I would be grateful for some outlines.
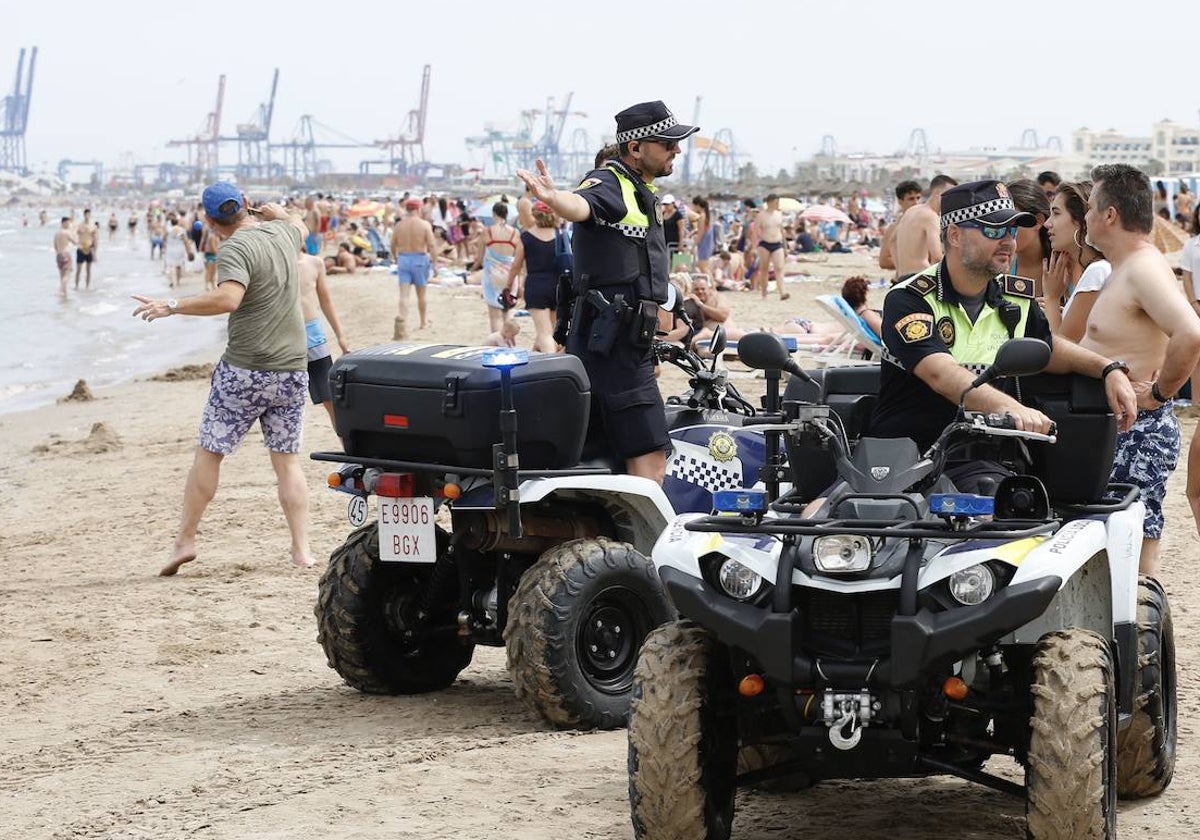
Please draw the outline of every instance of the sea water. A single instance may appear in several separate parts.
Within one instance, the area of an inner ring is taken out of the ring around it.
[[[138,228],[131,239],[127,226],[130,210],[118,210],[119,227],[116,238],[110,241],[107,227],[109,208],[93,207],[93,219],[99,226],[99,245],[90,290],[83,290],[86,265],[79,292],[74,289],[74,248],[66,302],[60,302],[53,239],[62,217],[71,211],[47,206],[47,224],[39,225],[37,208],[0,208],[0,413],[35,407],[67,395],[81,378],[93,389],[161,371],[209,350],[214,361],[220,356],[226,333],[227,316],[203,317],[174,316],[148,323],[130,315],[137,304],[130,295],[139,294],[162,299],[197,294],[203,292],[202,255],[186,264],[182,288],[170,289],[161,260],[150,260],[144,208],[138,211]]]

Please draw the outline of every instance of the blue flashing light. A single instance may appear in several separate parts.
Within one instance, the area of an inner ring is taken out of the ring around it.
[[[767,508],[768,497],[765,490],[759,490],[737,489],[738,490],[723,490],[713,493],[713,506],[716,511],[721,512],[751,513],[760,512],[765,512]]]
[[[941,515],[966,516],[977,516],[992,515],[994,511],[994,497],[962,493],[948,493],[946,494],[931,494],[930,499],[930,508],[933,513]]]
[[[500,348],[484,352],[481,358],[481,365],[488,368],[503,369],[508,369],[527,364],[530,357],[529,350],[524,348]]]

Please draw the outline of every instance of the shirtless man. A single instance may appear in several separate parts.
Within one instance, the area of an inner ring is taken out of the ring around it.
[[[56,231],[53,244],[56,256],[56,260],[60,281],[60,299],[65,301],[67,297],[67,285],[71,264],[71,246],[76,244],[75,235],[71,228],[70,217],[64,216],[61,220],[60,228]]]
[[[779,196],[772,193],[766,197],[763,209],[758,213],[755,224],[757,268],[754,275],[754,283],[759,289],[764,300],[767,296],[767,284],[770,268],[774,269],[777,287],[782,301],[789,300],[790,294],[784,291],[784,271],[786,251],[783,233],[783,217],[779,207]]]
[[[939,174],[931,180],[928,201],[924,204],[918,204],[907,210],[894,226],[893,257],[897,283],[941,260],[943,255],[940,233],[940,218],[941,194],[950,187],[957,185],[957,181],[948,176]]]
[[[221,241],[221,237],[214,225],[210,222],[205,224],[199,247],[204,256],[205,290],[216,289],[216,268],[217,254]]]
[[[1149,179],[1140,171],[1122,163],[1095,167],[1091,173],[1095,184],[1088,202],[1086,217],[1088,243],[1103,251],[1113,269],[1089,316],[1081,346],[1126,363],[1138,397],[1138,418],[1130,431],[1118,435],[1112,481],[1137,485],[1146,504],[1140,572],[1152,576],[1157,573],[1159,544],[1164,524],[1162,505],[1168,477],[1176,465],[1180,447],[1180,430],[1173,411],[1172,398],[1188,379],[1200,356],[1200,319],[1179,291],[1172,268],[1148,239],[1153,226],[1152,194]]]
[[[326,335],[318,316],[322,313],[333,331],[342,354],[348,353],[350,349],[327,286],[324,260],[316,256],[305,253],[298,256],[298,266],[301,308],[305,324],[307,354],[308,388],[312,403],[323,405],[328,413],[332,423],[334,419],[329,374],[332,364],[332,355]]]
[[[83,213],[83,219],[76,229],[76,270],[74,288],[78,290],[82,267],[87,264],[85,288],[90,288],[92,265],[96,254],[98,239],[98,227],[91,219],[91,209],[85,209]]]
[[[897,199],[897,217],[884,231],[882,235],[878,260],[879,268],[895,270],[895,236],[899,221],[907,210],[915,206],[920,202],[921,194],[921,189],[918,183],[912,180],[906,180],[897,185],[895,189],[895,195]]]
[[[112,211],[108,220],[109,240],[112,241],[116,238],[119,227],[119,221],[116,213]]]
[[[390,243],[391,256],[396,263],[399,288],[399,313],[395,320],[394,339],[401,340],[407,336],[407,318],[412,287],[416,288],[420,330],[428,325],[426,314],[426,290],[432,266],[436,264],[438,247],[431,223],[422,217],[422,201],[416,197],[405,199],[405,217],[395,224]]]
[[[735,328],[730,320],[731,307],[722,294],[713,287],[707,275],[695,273],[692,277],[692,292],[685,296],[683,307],[697,331],[692,341],[693,346],[699,346],[710,338],[719,324],[724,324],[727,340],[737,340],[742,336],[743,332]]]

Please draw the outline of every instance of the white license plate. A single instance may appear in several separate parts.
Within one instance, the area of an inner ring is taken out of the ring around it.
[[[396,498],[378,497],[378,517],[380,560],[386,562],[401,562],[434,563],[437,555],[434,500],[428,497]]]

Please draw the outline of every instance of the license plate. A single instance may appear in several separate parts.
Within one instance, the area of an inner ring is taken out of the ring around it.
[[[380,560],[386,562],[435,563],[437,550],[433,499],[426,497],[400,498],[380,498],[378,522],[379,532]]]

